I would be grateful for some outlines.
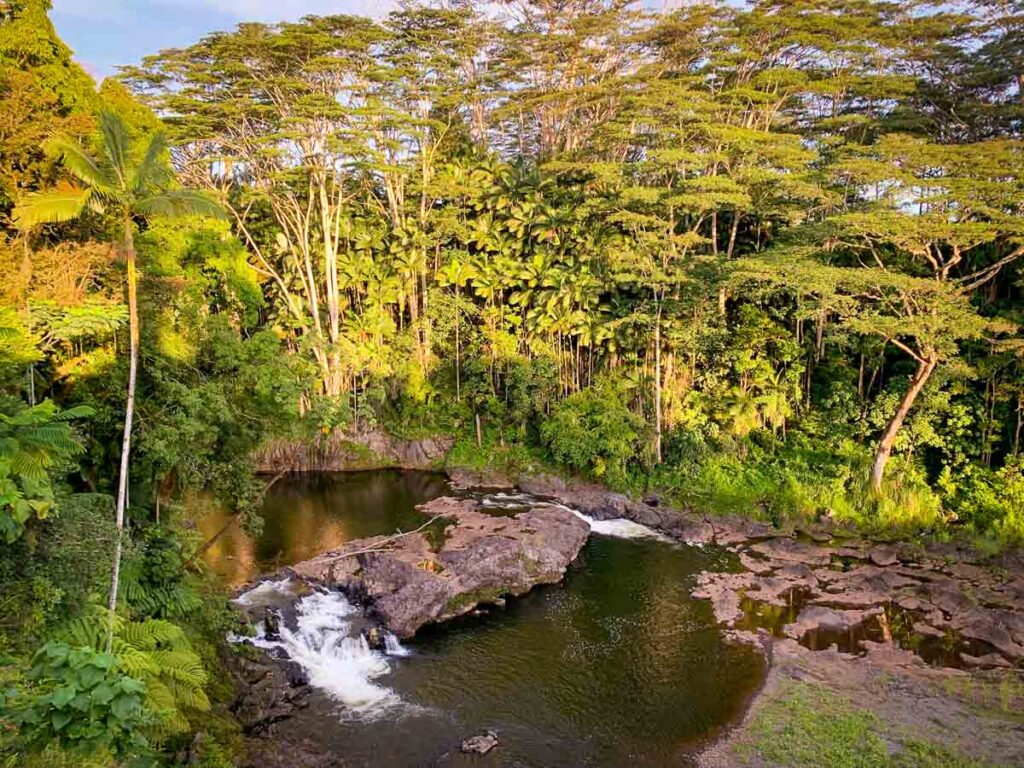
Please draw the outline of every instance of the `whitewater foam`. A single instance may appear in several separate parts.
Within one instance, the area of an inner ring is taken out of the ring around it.
[[[588,523],[592,533],[611,537],[627,539],[651,539],[670,543],[674,543],[670,538],[649,527],[624,518],[618,518],[607,520],[597,520],[569,507],[565,507],[578,517]]]
[[[360,612],[342,593],[317,590],[301,598],[296,605],[295,630],[288,627],[283,619],[279,623],[279,639],[267,639],[264,622],[258,622],[256,638],[228,638],[235,641],[246,640],[265,650],[279,649],[304,669],[311,684],[344,706],[343,715],[364,719],[378,717],[402,703],[396,692],[374,681],[390,672],[389,656],[406,656],[408,652],[393,634],[385,633],[386,652],[370,649],[365,637],[354,629],[353,620]],[[236,599],[236,603],[245,606],[273,606],[284,595],[293,595],[291,582],[284,580],[280,582],[264,582]]]

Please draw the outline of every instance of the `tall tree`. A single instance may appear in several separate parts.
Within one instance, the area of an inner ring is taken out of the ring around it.
[[[13,217],[17,226],[25,233],[41,224],[71,221],[89,213],[108,214],[119,234],[114,241],[126,263],[129,316],[129,375],[115,514],[118,532],[109,598],[110,626],[107,639],[107,650],[111,646],[117,601],[125,515],[128,501],[128,483],[139,347],[138,281],[134,235],[136,221],[155,216],[222,215],[220,207],[200,192],[173,188],[174,176],[167,163],[167,144],[163,134],[152,135],[140,153],[133,150],[125,123],[114,112],[104,111],[99,116],[102,154],[94,156],[76,140],[67,136],[57,136],[46,143],[45,150],[52,157],[59,160],[79,183],[79,188],[29,194],[17,204]]]

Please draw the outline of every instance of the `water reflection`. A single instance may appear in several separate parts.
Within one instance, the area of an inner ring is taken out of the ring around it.
[[[232,586],[243,584],[260,575],[309,558],[355,539],[418,527],[425,519],[414,507],[446,492],[447,484],[442,474],[383,470],[372,472],[344,473],[319,473],[283,478],[268,491],[260,513],[264,522],[262,534],[254,538],[236,524],[231,524],[203,556],[206,564]],[[229,512],[208,499],[199,498],[191,502],[198,528],[205,541],[211,538],[231,520]]]
[[[344,765],[389,768],[416,766],[653,768],[693,765],[695,747],[737,717],[763,675],[763,660],[753,649],[725,644],[708,603],[689,596],[698,572],[730,569],[735,565],[719,550],[674,545],[648,538],[631,540],[593,534],[562,584],[537,589],[499,608],[422,630],[409,644],[412,656],[388,660],[390,671],[378,681],[409,707],[392,716],[366,721],[350,718],[325,691],[315,691],[308,707],[280,725]],[[235,584],[358,538],[416,528],[425,518],[413,509],[419,503],[447,492],[443,477],[421,473],[375,472],[286,478],[270,491],[263,509],[265,531],[255,540],[232,527],[206,555],[211,566]],[[462,737],[490,728],[500,733],[501,747],[483,758],[467,758],[457,751]],[[199,528],[212,536],[227,518],[213,509]]]

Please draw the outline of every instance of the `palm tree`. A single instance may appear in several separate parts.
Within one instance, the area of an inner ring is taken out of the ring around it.
[[[453,256],[451,260],[438,272],[438,280],[441,286],[454,286],[455,304],[455,347],[456,359],[455,364],[457,399],[461,402],[461,379],[460,338],[459,334],[460,328],[460,289],[476,277],[476,270],[472,263]]]
[[[129,377],[116,508],[117,536],[109,600],[110,623],[107,639],[107,652],[112,647],[113,621],[118,594],[132,426],[138,362],[139,329],[136,258],[133,237],[134,221],[152,216],[223,215],[219,206],[201,193],[184,189],[173,189],[174,175],[166,159],[167,142],[160,132],[151,136],[141,155],[134,153],[126,124],[116,113],[105,111],[100,114],[101,154],[96,158],[75,139],[61,134],[43,145],[46,153],[61,162],[81,185],[73,190],[30,194],[16,206],[13,219],[20,230],[27,231],[40,224],[72,221],[88,211],[112,215],[122,232],[122,238],[116,244],[126,261],[130,335]]]

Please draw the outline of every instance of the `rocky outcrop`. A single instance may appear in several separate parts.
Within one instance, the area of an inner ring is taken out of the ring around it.
[[[397,537],[376,537],[350,542],[344,547],[293,566],[289,570],[301,579],[337,588],[366,605],[369,613],[400,638],[408,638],[424,625],[446,620],[465,613],[482,603],[494,603],[504,595],[519,595],[538,585],[558,582],[585,542],[590,526],[570,511],[555,505],[539,504],[512,517],[493,516],[479,510],[475,500],[444,497],[420,506],[421,512],[447,522],[442,542],[435,546],[425,532],[414,532]]]
[[[925,550],[885,544],[872,546],[862,542],[800,540],[777,530],[775,537],[758,541],[742,540],[727,546],[738,553],[744,573],[702,573],[692,594],[710,600],[717,620],[731,630],[760,624],[760,606],[789,608],[788,620],[772,628],[779,634],[815,647],[824,647],[837,638],[848,650],[865,652],[872,639],[906,641],[935,663],[975,667],[994,667],[1024,661],[1024,581],[1019,564],[1010,563],[1010,568],[986,568],[973,561],[950,564],[948,556]],[[956,556],[971,559],[970,552],[959,551]]]
[[[539,475],[521,476],[517,483],[518,488],[526,493],[555,500],[597,520],[626,519],[656,529],[678,540],[697,544],[715,541],[715,529],[711,522],[702,517],[673,509],[636,501],[624,494],[612,491],[597,484],[575,480],[566,481],[554,475]]]
[[[382,430],[366,430],[355,432],[336,431],[307,440],[275,440],[264,446],[255,457],[257,470],[262,473],[329,471],[353,471],[389,468],[414,469],[434,469],[442,463],[453,443],[451,436],[437,436],[411,440],[401,439]]]
[[[743,573],[708,572],[698,577],[693,596],[711,601],[717,620],[731,631],[771,623],[777,637],[813,637],[848,632],[850,647],[864,649],[872,636],[887,638],[893,633],[887,622],[891,614],[911,633],[903,639],[943,639],[939,646],[954,642],[959,649],[954,658],[964,665],[994,666],[996,656],[1014,664],[1024,660],[1024,555],[1006,554],[999,563],[982,563],[979,554],[962,543],[874,543],[857,538],[854,532],[827,520],[787,531],[748,518],[704,515],[663,505],[662,499],[651,496],[641,502],[593,483],[547,475],[520,476],[517,485],[522,491],[557,501],[598,520],[625,518],[652,528],[676,540],[692,544],[716,544],[737,554]],[[778,610],[759,615],[761,605],[786,610],[782,621]],[[951,659],[936,654],[935,662],[946,663]]]
[[[498,745],[498,738],[496,733],[492,730],[485,731],[485,733],[473,736],[463,741],[460,748],[463,753],[484,755],[488,753]]]
[[[261,654],[238,651],[225,656],[225,663],[232,680],[235,696],[230,708],[246,736],[260,736],[272,729],[275,724],[291,717],[297,710],[305,707],[311,690],[305,673],[299,665],[292,661],[274,659]]]
[[[479,470],[457,467],[447,469],[448,481],[455,490],[510,490],[515,488],[515,483],[506,475],[500,472],[489,470]]]

